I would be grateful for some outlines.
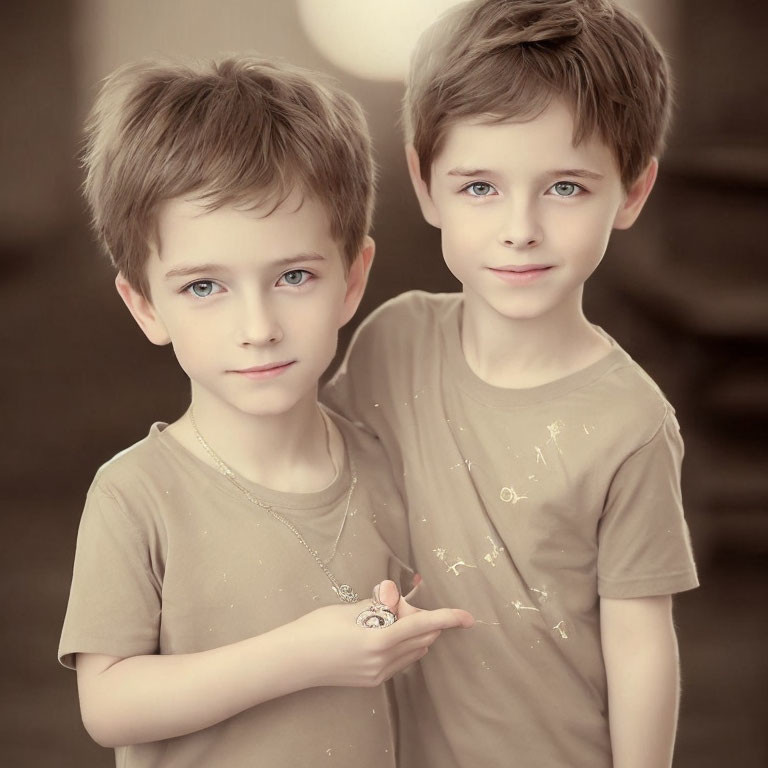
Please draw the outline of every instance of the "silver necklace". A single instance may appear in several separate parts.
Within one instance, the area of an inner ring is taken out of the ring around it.
[[[250,492],[238,479],[234,473],[213,450],[204,439],[197,426],[192,407],[189,408],[190,420],[195,434],[198,441],[217,466],[220,472],[232,482],[246,497],[250,502],[265,510],[275,519],[291,531],[316,562],[330,582],[333,590],[342,602],[349,603],[359,601],[359,596],[350,585],[339,583],[327,566],[334,558],[347,520],[351,500],[357,481],[357,475],[353,460],[349,458],[352,478],[347,496],[345,509],[341,525],[330,556],[327,560],[322,560],[317,551],[310,546],[298,530],[295,525],[278,512],[270,505],[253,496]],[[330,442],[330,430],[326,415],[320,410],[325,425],[328,442]]]

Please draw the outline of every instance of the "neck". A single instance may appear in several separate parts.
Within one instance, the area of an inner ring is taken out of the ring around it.
[[[272,415],[251,415],[228,405],[193,384],[191,406],[198,431],[213,452],[239,478],[280,491],[304,493],[322,490],[333,481],[343,454],[335,428],[326,424],[313,392],[286,412]],[[213,466],[217,463],[205,450],[197,437],[188,411],[181,419],[169,427],[174,437],[203,461]]]
[[[548,312],[533,318],[510,318],[500,314],[477,295],[465,290],[461,334],[462,349],[469,366],[478,377],[495,386],[507,388],[530,388],[551,382],[582,369],[604,357],[610,349],[610,344],[587,320],[582,311],[582,287],[578,291]]]

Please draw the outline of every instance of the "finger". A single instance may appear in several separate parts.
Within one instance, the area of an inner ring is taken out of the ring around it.
[[[418,650],[420,648],[429,648],[439,637],[442,631],[438,630],[433,632],[427,633],[405,641],[397,646],[397,653],[400,655]]]
[[[437,609],[442,612],[449,612],[446,614],[441,613],[441,615],[452,617],[453,623],[449,626],[443,626],[440,628],[449,628],[453,627],[470,628],[474,625],[475,620],[472,614],[462,609]],[[418,613],[435,613],[435,610],[430,611],[412,606],[403,598],[401,598],[401,606],[399,609],[398,617],[411,616]]]
[[[425,657],[430,649],[427,647],[421,647],[401,655],[391,662],[385,670],[386,679],[390,678],[394,675],[404,671],[409,667],[418,662]]]
[[[401,597],[397,607],[397,612],[398,618],[402,618],[406,616],[409,616],[424,610],[422,609],[411,605],[405,597]]]
[[[459,627],[464,629],[470,628],[475,625],[475,620],[473,615],[467,611],[462,609],[451,609],[457,617],[459,621]]]
[[[397,613],[400,600],[400,593],[398,588],[394,581],[388,580],[384,580],[374,589],[374,593],[378,593],[378,600],[393,611]]]
[[[423,583],[423,579],[417,574],[414,577],[414,582],[418,584],[405,596],[401,597],[396,611],[398,618],[400,618],[418,613],[424,609],[411,605],[410,601],[416,594]],[[458,626],[465,628],[469,628],[473,626],[475,622],[474,617],[468,612],[462,609],[449,609],[455,612],[459,620]]]
[[[389,647],[386,653],[393,658],[398,658],[406,654],[417,651],[417,650],[430,647],[437,639],[440,635],[442,631],[434,631],[413,637]]]
[[[429,632],[463,626],[471,626],[473,619],[465,610],[444,608],[429,611],[422,610],[410,615],[405,616],[399,620],[391,627],[387,629],[391,640],[397,643],[409,638],[424,634]]]
[[[466,610],[454,608],[445,608],[429,611],[422,611],[422,613],[434,614],[438,614],[436,628],[446,629],[455,628],[469,628],[473,626],[475,622],[474,617]]]

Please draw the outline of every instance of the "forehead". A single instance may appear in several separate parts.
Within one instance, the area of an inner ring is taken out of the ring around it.
[[[602,173],[616,167],[612,150],[595,134],[574,145],[575,122],[571,110],[562,100],[555,99],[536,117],[519,120],[511,119],[500,121],[489,115],[458,121],[447,128],[440,152],[435,160],[434,170],[444,173],[457,166],[466,169],[486,169],[523,164],[532,168],[539,167],[543,169],[574,168],[596,164]]]
[[[166,201],[159,207],[157,215],[157,256],[164,261],[177,255],[197,254],[201,249],[219,257],[241,252],[280,256],[285,252],[297,252],[313,250],[336,250],[330,231],[330,217],[325,207],[317,199],[293,191],[285,200],[249,201],[227,204],[211,209],[204,196],[177,198]]]

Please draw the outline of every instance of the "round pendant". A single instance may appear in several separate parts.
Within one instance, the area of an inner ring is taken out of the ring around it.
[[[345,584],[341,584],[338,589],[335,590],[342,601],[348,603],[359,601],[359,596],[350,585]]]
[[[358,625],[367,628],[381,628],[391,626],[396,620],[395,614],[382,604],[371,605],[369,609],[365,610],[359,614],[356,621]]]

